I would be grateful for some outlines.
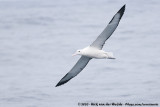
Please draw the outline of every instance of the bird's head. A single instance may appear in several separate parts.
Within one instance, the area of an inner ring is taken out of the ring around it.
[[[77,50],[72,56],[78,55],[82,55],[82,50]]]

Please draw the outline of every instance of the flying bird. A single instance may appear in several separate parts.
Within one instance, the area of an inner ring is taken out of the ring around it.
[[[112,56],[114,55],[110,52],[106,52],[102,50],[103,46],[104,45],[106,40],[110,37],[117,27],[122,17],[125,10],[125,4],[114,16],[111,20],[107,26],[103,31],[90,46],[87,47],[76,51],[74,55],[73,53],[73,57],[75,55],[81,55],[81,57],[70,71],[60,80],[56,86],[56,87],[62,85],[66,83],[73,78],[83,70],[88,63],[92,58],[101,59],[107,58],[108,59],[116,59]]]

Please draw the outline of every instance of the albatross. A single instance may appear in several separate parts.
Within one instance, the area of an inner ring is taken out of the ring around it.
[[[56,86],[60,86],[66,83],[73,78],[83,70],[88,63],[92,58],[101,59],[116,59],[113,56],[112,52],[106,52],[102,50],[103,46],[104,45],[106,40],[110,37],[117,27],[124,13],[125,9],[125,4],[113,17],[107,26],[103,31],[90,46],[83,48],[85,49],[80,49],[75,52],[75,54],[73,54],[73,56],[77,55],[81,55],[80,59],[77,62],[71,70],[60,80]]]

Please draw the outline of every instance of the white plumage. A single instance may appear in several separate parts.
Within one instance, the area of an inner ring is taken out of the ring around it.
[[[91,45],[83,49],[77,50],[75,54],[73,54],[73,56],[76,55],[81,55],[81,57],[72,69],[60,80],[56,86],[56,87],[64,84],[81,72],[92,58],[101,59],[107,58],[108,59],[116,59],[113,56],[112,52],[106,52],[100,49],[104,48],[103,47],[103,46],[108,38],[110,37],[117,27],[125,10],[125,4],[114,16],[107,26],[103,31]]]

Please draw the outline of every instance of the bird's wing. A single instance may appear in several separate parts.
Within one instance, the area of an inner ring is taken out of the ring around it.
[[[122,17],[125,10],[125,4],[114,16],[107,26],[103,31],[91,45],[91,47],[94,47],[98,49],[102,49],[104,44],[105,44],[105,41],[110,37],[117,27],[121,19],[121,17]]]
[[[71,72],[69,72],[60,80],[56,86],[56,87],[64,84],[74,77],[78,74],[83,70],[90,60],[91,58],[85,56],[81,56],[81,57],[78,61],[70,71]]]

